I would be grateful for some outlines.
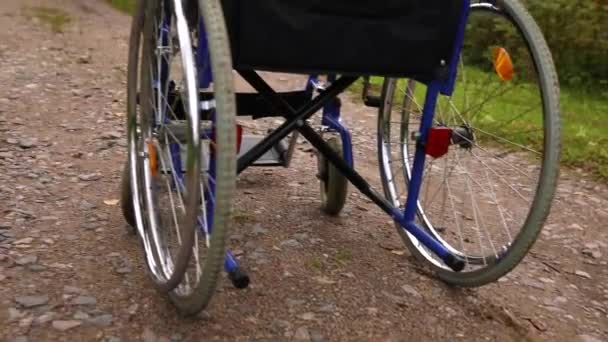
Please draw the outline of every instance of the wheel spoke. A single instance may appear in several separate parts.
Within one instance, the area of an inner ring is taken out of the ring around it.
[[[541,153],[537,151],[531,149],[515,142],[513,142],[505,138],[500,137],[481,129],[473,127],[470,127],[473,129],[479,132],[492,137],[496,139],[507,143],[520,148],[538,155],[541,155]]]
[[[446,187],[452,210],[454,214],[454,223],[455,223],[459,238],[462,254],[464,256],[466,264],[470,263],[468,254],[463,252],[465,251],[464,239],[461,228],[459,215],[457,213],[456,207],[454,203],[454,197],[453,197],[451,189],[449,180],[446,180]]]
[[[529,179],[533,180],[533,179],[529,174],[524,172],[520,170],[517,166],[513,165],[502,158],[497,157],[496,155],[492,153],[488,150],[481,146],[477,143],[470,139],[464,136],[456,131],[452,132],[457,135],[464,140],[472,144],[473,146],[489,155],[492,159],[499,161],[507,166],[508,166],[513,170],[517,172]]]
[[[202,227],[205,237],[205,243],[208,248],[210,245],[210,237],[209,230],[208,215],[205,201],[204,196],[201,196],[201,206],[203,221]],[[202,181],[200,185],[201,190],[201,194],[205,194],[203,183]]]
[[[460,161],[458,156],[456,156],[457,163],[464,172],[467,177],[465,178],[465,182],[471,201],[473,213],[473,216],[475,224],[474,226],[477,233],[481,250],[481,254],[483,256],[484,267],[487,263],[485,256],[484,247],[480,226],[478,213],[476,204],[473,190],[470,183],[470,178],[472,178],[465,167],[463,167]]]
[[[487,169],[484,169],[484,171],[485,177],[488,183],[489,188],[489,192],[492,200],[496,206],[502,223],[509,241],[512,241],[512,237],[508,226],[505,218],[505,214],[503,210],[501,205],[499,204],[498,199],[494,190],[494,187],[492,182],[489,176]],[[478,156],[471,154],[473,155],[475,159],[479,160]]]
[[[512,190],[523,200],[528,204],[530,204],[530,201],[524,196],[516,189],[515,189],[509,181],[505,179],[505,177],[501,175],[480,158],[478,158],[479,162],[489,170],[502,181]],[[479,157],[472,152],[471,152],[475,157]]]
[[[173,192],[171,186],[167,177],[163,177],[165,181],[166,186],[170,201],[173,220],[174,222],[174,226],[178,240],[178,242],[181,246],[182,243],[181,240],[181,236],[179,228],[179,222],[175,208],[175,202],[173,198]],[[185,209],[181,195],[177,197],[179,198],[180,202],[179,208],[182,209],[182,214],[185,214]],[[166,164],[162,153],[160,153],[161,167],[166,170]]]

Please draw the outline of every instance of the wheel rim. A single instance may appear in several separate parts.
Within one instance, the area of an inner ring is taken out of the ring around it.
[[[139,123],[139,134],[136,144],[137,176],[141,182],[142,206],[142,237],[148,268],[156,283],[162,290],[170,290],[179,284],[191,255],[200,198],[199,184],[200,174],[200,126],[191,122],[199,122],[197,84],[188,26],[184,26],[183,12],[180,6],[173,9],[168,1],[157,1],[152,6],[159,6],[151,22],[153,35],[150,39],[154,40],[144,53],[142,69],[141,113]],[[185,129],[175,130],[175,122],[180,122]]]
[[[155,249],[147,235],[146,220],[145,221],[146,210],[144,206],[145,200],[143,193],[143,184],[140,165],[141,161],[139,157],[141,150],[140,142],[141,138],[141,107],[138,103],[138,98],[141,84],[140,75],[140,63],[142,60],[142,44],[145,6],[143,1],[138,1],[135,15],[133,20],[130,41],[127,100],[128,104],[128,114],[127,121],[128,143],[129,172],[131,192],[131,196],[137,232],[141,240],[146,258],[147,268],[152,272],[157,270],[157,266]],[[156,280],[161,276],[153,273]]]
[[[481,27],[499,27],[503,32],[500,36],[512,39],[485,42],[493,53],[489,60],[483,60],[484,54],[467,53],[484,42],[465,42],[454,96],[438,101],[434,125],[454,128],[453,138],[454,142],[447,155],[435,160],[430,157],[425,166],[425,177],[418,204],[418,222],[453,253],[464,258],[468,265],[461,276],[467,277],[487,270],[502,260],[525,230],[536,230],[540,228],[529,220],[533,211],[546,210],[538,201],[550,191],[541,187],[544,166],[548,159],[542,149],[547,137],[545,90],[537,72],[539,65],[522,34],[502,11],[488,3],[473,4],[466,37],[479,38]],[[411,175],[411,162],[415,148],[410,136],[418,130],[424,86],[412,80],[398,84],[393,79],[387,83],[385,93],[391,96],[399,89],[397,97],[404,97],[403,105],[398,111],[384,110],[379,119],[380,167],[386,196],[396,205],[403,207],[405,200],[405,186]],[[441,261],[410,234],[406,233],[411,248],[434,266],[446,272],[451,272]],[[497,112],[498,107],[508,108],[509,112]],[[518,130],[524,123],[527,128]],[[504,133],[512,134],[505,139]]]
[[[227,103],[235,100],[229,96],[233,91],[224,85],[233,83],[221,80],[220,70],[216,70],[212,62],[215,53],[208,33],[199,31],[200,26],[193,29],[194,51],[201,51],[196,46],[202,41],[206,41],[208,50],[204,51],[205,59],[197,56],[198,70],[206,70],[213,73],[213,81],[209,74],[199,75],[200,83],[198,90],[206,95],[198,98],[202,117],[200,121],[200,136],[201,140],[200,155],[200,178],[197,186],[200,194],[197,210],[198,214],[196,219],[194,241],[192,245],[192,257],[185,270],[182,282],[170,293],[173,300],[182,309],[188,306],[202,308],[210,299],[219,270],[218,266],[223,265],[222,257],[224,252],[224,238],[230,205],[236,172],[236,126],[233,112],[227,108]],[[228,178],[232,181],[231,187],[226,187]],[[199,34],[207,34],[203,40],[199,39]]]

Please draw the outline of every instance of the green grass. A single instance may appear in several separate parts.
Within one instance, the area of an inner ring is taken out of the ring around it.
[[[246,212],[245,211],[235,210],[232,214],[232,219],[237,223],[244,223],[253,222],[255,221],[255,217],[252,213]]]
[[[107,0],[112,6],[121,11],[131,14],[134,12],[135,6],[135,0]]]
[[[608,180],[608,96],[591,94],[574,90],[564,90],[562,95],[563,141],[563,162],[567,165],[582,167],[590,170],[605,180]]]
[[[324,263],[323,263],[322,259],[321,259],[317,257],[313,257],[307,261],[307,268],[313,271],[323,271],[325,267]]]
[[[65,26],[69,24],[72,20],[68,13],[58,8],[44,7],[33,7],[26,9],[29,15],[38,19],[42,22],[48,24],[53,32],[60,33],[64,31]]]
[[[337,252],[335,256],[336,261],[337,261],[342,264],[346,264],[350,262],[353,258],[351,250],[344,248],[340,248]]]
[[[562,146],[562,165],[583,168],[604,180],[608,180],[608,93],[592,92],[562,87],[561,92]],[[505,94],[494,97],[479,110],[471,112],[467,119],[471,119],[474,126],[538,151],[542,150],[542,133],[538,131],[542,126],[541,107],[536,85],[524,82],[518,82]],[[497,77],[488,77],[487,73],[468,66],[465,70],[468,81],[468,103],[479,103],[484,94],[501,82]],[[459,109],[465,108],[463,87],[458,84],[452,99]],[[422,106],[426,88],[417,83],[416,101]],[[446,113],[447,99],[439,100],[436,118],[441,119],[441,112]],[[402,80],[398,85],[399,91],[395,99],[401,105],[405,84]],[[373,78],[374,94],[379,94],[379,89],[382,82],[382,78]],[[477,133],[477,137],[485,143],[495,140],[486,135]],[[359,82],[350,89],[360,95],[363,83]],[[475,83],[470,80],[481,80]],[[472,97],[476,93],[478,97]]]

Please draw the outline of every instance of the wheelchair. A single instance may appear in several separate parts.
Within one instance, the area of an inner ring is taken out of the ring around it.
[[[132,232],[137,235],[144,252],[147,272],[154,285],[185,315],[194,315],[208,306],[223,269],[236,288],[246,288],[251,280],[225,243],[230,224],[237,175],[253,165],[288,167],[298,134],[307,140],[316,150],[323,213],[339,216],[351,185],[391,217],[405,245],[417,259],[448,284],[467,287],[483,286],[505,276],[523,259],[536,240],[551,207],[559,171],[560,143],[559,85],[550,51],[537,24],[519,0],[416,0],[301,2],[278,0],[139,0],[132,22],[128,60],[127,110],[128,154],[122,178],[122,210]],[[351,134],[341,118],[340,94],[355,86],[361,91],[361,105],[377,109],[377,161],[382,190],[375,189],[356,171]],[[261,71],[292,73],[308,77],[301,91],[276,92],[257,72]],[[246,136],[235,117],[284,118],[283,122],[265,136]],[[246,80],[257,92],[235,93],[234,73]],[[313,125],[311,118],[320,111],[320,125]]]

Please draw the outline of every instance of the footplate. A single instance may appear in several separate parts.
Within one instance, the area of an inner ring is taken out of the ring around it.
[[[290,155],[288,139],[283,139],[260,158],[254,162],[252,166],[270,167],[271,166],[279,166],[288,167]],[[265,138],[264,135],[238,134],[238,156],[239,158]],[[178,121],[176,120],[164,126],[170,132],[170,136],[180,141],[186,142],[186,133],[187,125],[185,121]],[[206,170],[209,161],[207,160],[210,152],[209,147],[209,140],[203,139],[201,146],[201,166],[203,170]],[[205,136],[210,134],[210,129],[209,125],[201,124],[201,130]],[[186,159],[186,151],[182,149],[181,153],[182,173]],[[169,166],[164,166],[168,169],[163,168],[162,172],[170,172]]]
[[[279,166],[286,167],[288,163],[288,143],[284,140],[281,141],[252,164],[252,166],[265,167],[270,167]],[[264,136],[254,135],[243,135],[238,156],[241,156],[252,148],[264,138]],[[208,158],[210,152],[208,141],[203,141],[201,148],[201,167],[203,170],[207,169],[209,163]],[[185,163],[187,156],[185,150],[181,150],[181,162],[182,172],[185,172]],[[161,172],[169,174],[171,173],[170,165],[165,165],[165,167],[161,167]]]
[[[259,166],[263,167],[276,166],[287,166],[287,157],[288,145],[285,140],[281,140],[278,144],[274,145],[272,149],[271,149],[254,162],[251,166]],[[243,135],[239,157],[243,155],[265,138],[265,136],[255,135]]]

